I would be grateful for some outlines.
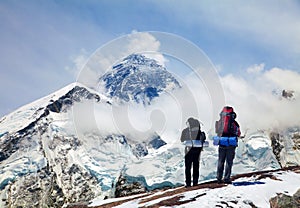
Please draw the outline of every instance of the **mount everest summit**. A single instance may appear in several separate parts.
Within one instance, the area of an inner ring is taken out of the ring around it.
[[[111,114],[112,108],[121,105],[118,101],[148,105],[166,92],[179,89],[181,85],[166,69],[154,60],[138,54],[132,54],[114,66],[111,70],[99,78],[99,82],[105,86],[105,90],[101,92],[78,83],[71,84],[62,89],[34,102],[24,106],[0,119],[0,187],[0,207],[41,207],[45,205],[52,207],[61,207],[69,204],[89,201],[95,198],[101,199],[143,192],[164,187],[176,187],[184,184],[184,147],[179,141],[179,136],[171,143],[156,132],[152,132],[145,138],[138,138],[134,135],[110,127],[115,121]],[[243,173],[258,170],[277,169],[281,167],[292,165],[299,165],[299,128],[295,127],[282,132],[256,131],[239,142],[232,174]],[[201,159],[201,181],[215,179],[217,156],[217,148],[211,145],[202,152]]]
[[[114,66],[112,70],[103,75],[100,79],[104,84],[108,94],[112,97],[117,97],[126,102],[131,101],[140,102],[146,104],[156,97],[161,93],[175,89],[180,87],[179,82],[173,77],[171,73],[167,71],[164,67],[158,64],[154,59],[146,58],[145,56],[138,54],[132,54],[124,59],[122,62]]]

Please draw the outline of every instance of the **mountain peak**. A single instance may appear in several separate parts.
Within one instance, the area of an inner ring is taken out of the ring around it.
[[[159,64],[158,63],[156,60],[149,58],[148,58],[145,56],[141,54],[132,54],[123,59],[123,61],[128,63],[131,64],[145,65],[146,64],[152,67],[160,67],[164,70],[166,69],[164,68]]]
[[[103,83],[105,87],[107,94],[112,97],[117,97],[123,101],[128,102],[133,101],[138,103],[149,104],[153,99],[157,97],[164,92],[172,90],[180,87],[179,83],[170,72],[167,71],[166,68],[159,64],[156,60],[148,58],[143,55],[139,54],[132,54],[127,57],[123,59],[123,61],[113,66],[112,69],[101,77],[100,77],[99,81]]]
[[[79,83],[72,83],[49,95],[21,107],[15,111],[5,116],[1,119],[0,126],[0,133],[7,132],[16,132],[21,130],[25,128],[51,112],[58,113],[66,110],[75,102],[80,102],[84,100],[94,100],[97,102],[105,102],[110,104],[110,101],[103,95]]]
[[[291,99],[295,97],[295,94],[294,96],[295,92],[296,91],[290,90],[282,90],[282,97],[287,99]]]

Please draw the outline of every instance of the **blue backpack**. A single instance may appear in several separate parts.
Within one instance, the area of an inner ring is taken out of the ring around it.
[[[217,146],[217,145],[226,146],[238,146],[238,141],[237,137],[224,137],[214,136],[213,139],[213,144]]]

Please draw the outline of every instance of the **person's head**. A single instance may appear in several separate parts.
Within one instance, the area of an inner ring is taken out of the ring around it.
[[[187,123],[186,121],[187,126],[191,128],[198,127],[200,128],[200,122],[198,120],[191,117],[189,119],[188,117]]]

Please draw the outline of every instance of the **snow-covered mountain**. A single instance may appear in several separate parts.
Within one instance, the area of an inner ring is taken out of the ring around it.
[[[0,125],[0,131],[2,134],[0,142],[1,152],[1,176],[0,180],[1,198],[1,207],[15,207],[19,206],[38,207],[44,204],[54,207],[58,207],[63,205],[67,201],[71,202],[97,195],[100,189],[96,177],[92,176],[89,172],[82,164],[79,159],[85,155],[84,149],[80,148],[82,141],[76,136],[74,127],[70,121],[70,112],[75,103],[92,100],[97,103],[102,103],[109,106],[109,100],[103,96],[86,88],[79,84],[72,84],[50,95],[20,108],[16,111],[2,118]]]
[[[110,126],[114,124],[111,112],[112,107],[121,104],[115,98],[128,102],[138,102],[151,105],[151,99],[159,99],[159,95],[170,90],[175,90],[181,86],[172,75],[155,61],[140,55],[135,54],[126,58],[99,80],[105,82],[107,96],[78,83],[71,84],[52,94],[20,108],[8,115],[0,119],[0,207],[40,207],[44,205],[51,207],[61,207],[71,203],[86,202],[96,198],[101,199],[138,193],[164,187],[176,187],[184,184],[184,146],[178,141],[169,143],[154,131],[148,139],[133,138],[134,136],[120,132]],[[270,170],[290,165],[299,165],[299,128],[280,132],[262,131],[249,134],[246,138],[240,140],[233,169],[233,174],[242,173],[259,170]],[[216,147],[211,145],[203,150],[201,157],[201,181],[215,179],[218,153]],[[208,139],[212,145],[211,139],[212,135],[207,134]]]
[[[126,102],[131,101],[147,104],[151,102],[151,100],[159,96],[161,93],[175,89],[180,87],[179,83],[170,72],[167,71],[166,68],[159,64],[156,60],[148,58],[143,55],[139,54],[132,54],[124,59],[121,63],[116,64],[111,70],[102,76],[99,80],[100,82],[104,83],[107,95],[113,97],[117,97]]]
[[[155,151],[166,144],[158,135],[154,135],[148,142],[134,142],[122,135],[115,134],[109,135],[98,132],[97,128],[82,131],[81,126],[85,127],[84,120],[85,112],[81,118],[77,118],[76,112],[92,105],[98,108],[110,108],[112,104],[108,98],[78,83],[74,83],[50,95],[23,107],[1,119],[0,128],[1,136],[0,145],[1,175],[0,179],[1,201],[1,206],[16,207],[23,204],[27,206],[41,206],[46,203],[52,207],[60,207],[67,203],[89,200],[99,195],[110,195],[115,181],[126,168],[126,165],[138,161],[138,158],[146,155],[151,151]],[[73,122],[78,119],[84,122],[77,124]]]

